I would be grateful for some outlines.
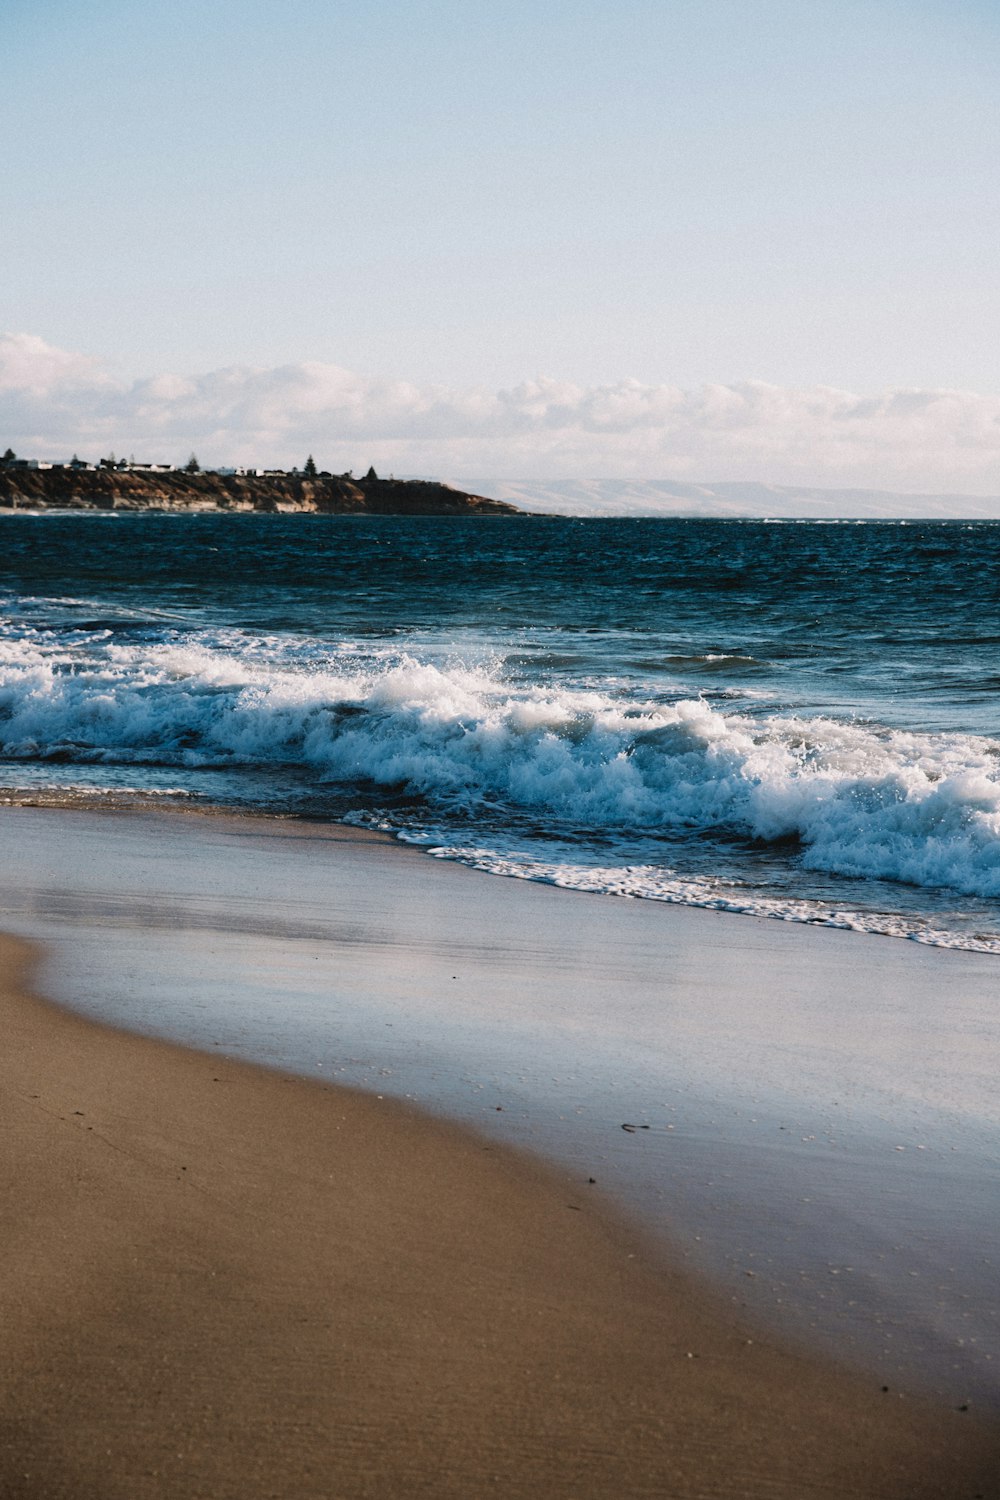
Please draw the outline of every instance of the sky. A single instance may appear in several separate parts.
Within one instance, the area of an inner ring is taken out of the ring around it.
[[[1000,493],[1000,200],[1000,8],[983,0],[576,0],[172,0],[2,0],[4,173],[0,213],[0,445],[38,454],[129,452],[176,461],[294,463],[313,450],[322,465],[426,473],[739,480]]]

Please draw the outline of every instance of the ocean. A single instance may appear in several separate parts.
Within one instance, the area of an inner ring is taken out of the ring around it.
[[[780,522],[694,519],[428,518],[49,513],[0,517],[0,801],[17,803],[181,806],[364,824],[485,871],[589,891],[742,912],[946,946],[1000,952],[1000,522]]]

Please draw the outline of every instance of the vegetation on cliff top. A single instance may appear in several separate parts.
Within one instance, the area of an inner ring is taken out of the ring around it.
[[[12,454],[6,463],[0,461],[0,508],[50,508],[92,510],[212,510],[339,514],[431,515],[519,515],[515,506],[471,494],[434,481],[382,479],[371,468],[363,478],[318,472],[311,456],[302,472],[256,474],[202,470],[193,455],[185,468],[160,471],[104,462],[96,467],[70,464],[43,468],[20,467]]]

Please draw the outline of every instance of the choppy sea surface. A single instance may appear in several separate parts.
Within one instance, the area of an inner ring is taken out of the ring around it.
[[[1000,522],[795,522],[550,518],[430,519],[48,513],[0,516],[0,798],[8,802],[171,803],[366,823],[487,871],[587,890],[720,908],[1000,953]]]

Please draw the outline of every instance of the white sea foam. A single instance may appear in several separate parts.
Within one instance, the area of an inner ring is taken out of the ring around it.
[[[1000,895],[1000,745],[966,735],[918,733],[825,718],[726,713],[701,700],[641,701],[624,693],[515,683],[496,670],[396,656],[364,657],[286,638],[253,639],[234,631],[206,645],[178,637],[133,644],[117,643],[108,632],[74,632],[55,637],[24,631],[0,638],[0,752],[9,759],[198,767],[293,766],[322,782],[365,783],[423,798],[431,809],[470,816],[528,814],[543,826],[598,832],[694,830],[728,832],[765,842],[798,841],[804,865],[820,871],[905,882],[988,898]]]
[[[710,879],[685,877],[660,866],[586,866],[569,863],[549,863],[524,857],[514,857],[491,849],[438,845],[427,849],[436,858],[454,860],[490,874],[522,879],[590,893],[628,897],[897,938],[902,938],[933,946],[1000,954],[1000,937],[943,929],[915,919],[912,914],[863,911],[795,898],[778,899]],[[425,843],[419,837],[407,841]]]

